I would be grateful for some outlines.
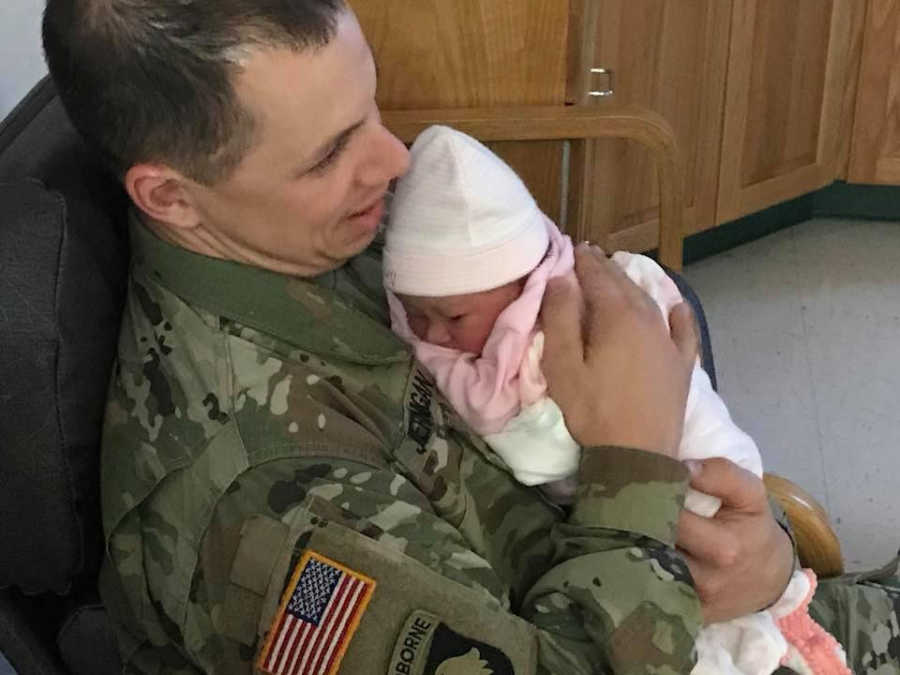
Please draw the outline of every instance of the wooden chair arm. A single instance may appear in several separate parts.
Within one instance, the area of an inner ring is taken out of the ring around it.
[[[647,148],[655,159],[658,170],[660,204],[659,261],[678,272],[682,268],[683,205],[680,159],[674,133],[666,120],[652,110],[632,105],[622,106],[611,104],[591,106],[528,106],[485,108],[454,108],[423,110],[382,110],[382,117],[387,127],[404,142],[412,142],[423,129],[434,124],[450,125],[483,141],[510,141],[619,138],[635,141]]]
[[[766,473],[763,479],[770,496],[774,498],[784,510],[795,534],[801,566],[812,568],[820,578],[835,576],[843,574],[843,560],[839,540],[830,525],[827,514],[822,506],[808,493],[790,481],[777,475]]]

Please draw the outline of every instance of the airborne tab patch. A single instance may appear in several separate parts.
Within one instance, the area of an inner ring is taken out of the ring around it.
[[[388,675],[514,675],[514,669],[510,660],[500,649],[479,641],[461,635],[453,630],[436,615],[419,610],[412,613],[405,623],[396,643],[389,666]]]
[[[284,593],[280,607],[273,620],[263,649],[256,663],[258,670],[275,675],[333,675],[337,670],[376,586],[376,581],[308,549],[303,555],[297,565]]]

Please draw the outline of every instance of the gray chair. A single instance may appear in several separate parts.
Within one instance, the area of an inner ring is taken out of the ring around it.
[[[52,673],[101,674],[121,671],[111,630],[96,592],[96,577],[102,550],[98,483],[99,433],[122,304],[128,252],[124,224],[125,193],[94,161],[69,123],[49,80],[44,78],[0,125],[0,510],[0,650],[21,675]]]

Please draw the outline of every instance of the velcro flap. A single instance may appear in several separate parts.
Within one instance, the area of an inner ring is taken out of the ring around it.
[[[248,518],[242,527],[241,536],[229,577],[229,584],[225,594],[222,619],[225,635],[245,645],[254,645],[257,637],[257,626],[274,567],[278,561],[289,532],[288,526],[278,520],[259,515]]]
[[[280,521],[264,516],[258,515],[248,518],[242,528],[240,542],[235,557],[230,576],[230,582],[260,596],[265,595],[275,563],[289,532],[289,527]]]

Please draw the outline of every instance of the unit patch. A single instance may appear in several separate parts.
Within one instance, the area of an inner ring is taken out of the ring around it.
[[[500,650],[490,645],[461,635],[453,630],[436,615],[419,610],[412,613],[405,623],[396,643],[389,666],[388,675],[514,675],[514,668],[509,658]]]
[[[257,668],[272,675],[332,675],[338,670],[341,661],[376,586],[376,581],[311,550],[307,550],[300,559],[284,593],[280,607],[273,620],[263,649],[257,661]]]

